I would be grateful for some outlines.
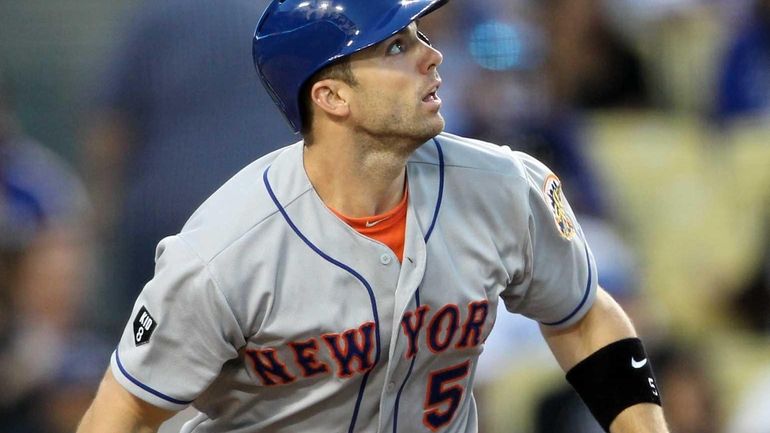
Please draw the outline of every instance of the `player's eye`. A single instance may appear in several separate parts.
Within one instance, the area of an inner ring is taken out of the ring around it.
[[[394,55],[399,54],[405,51],[406,47],[404,43],[399,39],[397,39],[390,44],[387,49],[387,54],[390,55]]]
[[[427,45],[429,46],[433,46],[432,45],[428,37],[422,32],[418,30],[417,33],[417,37]]]

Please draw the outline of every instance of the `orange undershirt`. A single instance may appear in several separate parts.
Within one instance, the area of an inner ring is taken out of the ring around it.
[[[408,189],[405,188],[405,192],[401,201],[396,207],[385,213],[373,216],[360,218],[351,218],[343,215],[335,210],[330,208],[337,216],[362,235],[381,242],[389,247],[395,254],[400,262],[402,262],[405,237],[406,214],[407,210]]]

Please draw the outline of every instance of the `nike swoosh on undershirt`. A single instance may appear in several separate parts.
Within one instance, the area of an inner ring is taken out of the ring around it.
[[[365,224],[366,228],[370,228],[380,223],[381,222],[386,220],[390,218],[390,216],[389,216],[382,219],[371,222],[370,221],[366,221]]]

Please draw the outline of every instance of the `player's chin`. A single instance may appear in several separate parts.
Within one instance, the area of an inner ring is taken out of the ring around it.
[[[420,135],[419,136],[418,140],[423,142],[428,140],[434,137],[443,131],[445,126],[445,122],[443,117],[438,111],[435,115],[431,116],[420,124],[419,133],[416,135]]]
[[[444,130],[445,125],[445,121],[442,115],[437,109],[428,111],[423,108],[415,113],[415,117],[408,122],[408,126],[402,130],[411,138],[422,143],[434,137]]]
[[[431,126],[436,132],[431,136],[434,136],[443,131],[445,127],[445,120],[440,112],[436,111],[434,115],[428,120],[427,124]]]

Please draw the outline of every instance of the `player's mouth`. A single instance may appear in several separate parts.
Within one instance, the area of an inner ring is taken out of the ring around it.
[[[431,87],[422,99],[422,102],[436,108],[440,107],[441,101],[437,93],[438,90],[441,84],[441,81],[438,81]]]

